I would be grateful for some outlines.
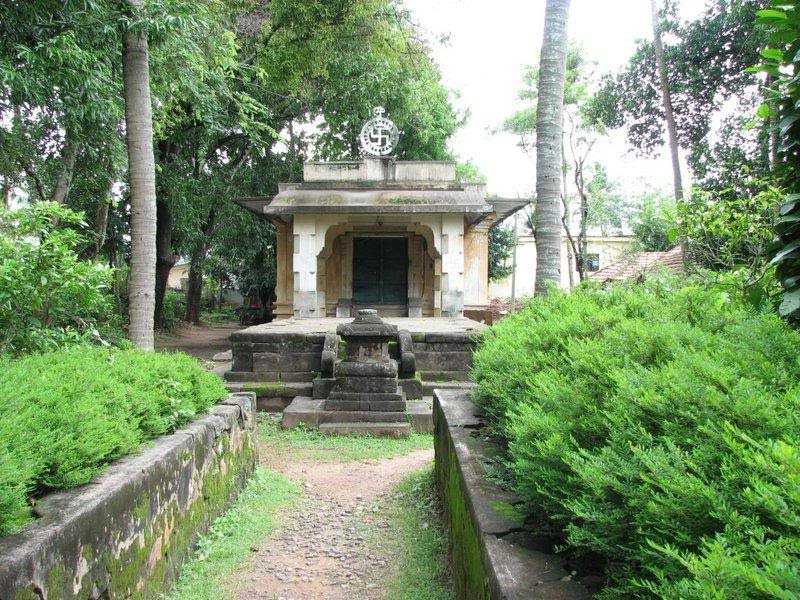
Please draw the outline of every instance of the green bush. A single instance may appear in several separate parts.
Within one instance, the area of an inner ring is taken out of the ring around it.
[[[0,210],[0,353],[18,354],[56,349],[60,347],[103,339],[114,341],[122,335],[116,315],[111,287],[113,272],[106,267],[79,258],[79,250],[85,239],[76,230],[83,227],[81,215],[55,203],[42,202],[18,211]]]
[[[92,347],[77,348],[0,362],[0,536],[11,532],[30,518],[30,499],[53,490],[62,490],[87,483],[111,461],[135,451],[146,441],[179,428],[218,401],[226,391],[218,377],[203,370],[196,360],[183,354],[146,353],[133,350],[115,350]]]
[[[566,546],[576,553],[603,556],[609,580],[602,597],[727,598],[796,598],[800,593],[800,335],[768,312],[758,312],[730,291],[696,280],[658,279],[639,285],[620,285],[606,289],[583,288],[570,295],[556,292],[544,300],[537,300],[491,329],[476,352],[474,372],[480,400],[498,434],[506,438],[513,478],[532,515],[544,514],[564,531]]]
[[[163,331],[168,332],[173,332],[180,318],[184,311],[184,295],[174,290],[167,290],[164,296],[163,309]]]

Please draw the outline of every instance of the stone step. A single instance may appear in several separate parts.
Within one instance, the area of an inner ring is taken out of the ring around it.
[[[453,390],[471,390],[475,388],[476,384],[470,381],[429,381],[423,380],[423,394],[426,396],[433,396],[434,389]]]
[[[408,421],[406,413],[395,411],[391,412],[367,411],[333,411],[327,410],[327,405],[319,417],[319,424],[332,423],[357,423],[361,422],[368,423],[376,422],[383,423],[403,423]]]
[[[325,410],[334,411],[368,411],[370,410],[382,412],[404,412],[406,409],[406,402],[401,399],[393,401],[357,400],[327,399],[324,404]]]
[[[411,427],[410,423],[388,422],[389,423],[371,422],[367,423],[361,422],[354,422],[350,423],[324,423],[319,426],[320,432],[331,435],[354,435],[380,437],[392,437],[396,438],[407,437],[411,434]]]

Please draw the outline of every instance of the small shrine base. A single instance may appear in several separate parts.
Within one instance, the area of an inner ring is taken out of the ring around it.
[[[382,322],[408,334],[401,342],[391,342],[387,348],[392,360],[398,364],[396,379],[391,389],[371,389],[380,382],[371,377],[353,377],[358,370],[367,369],[371,358],[362,363],[345,356],[347,346],[336,335],[337,327],[354,322],[347,318],[324,318],[320,319],[289,319],[247,328],[231,335],[233,363],[225,378],[230,389],[256,392],[259,410],[283,411],[283,425],[288,428],[300,424],[333,434],[368,434],[384,436],[406,436],[412,431],[431,432],[433,427],[431,412],[433,388],[460,389],[473,387],[468,378],[477,336],[487,326],[465,318],[384,318]],[[338,389],[334,368],[347,363],[347,367],[339,367]],[[342,387],[354,386],[349,392]]]

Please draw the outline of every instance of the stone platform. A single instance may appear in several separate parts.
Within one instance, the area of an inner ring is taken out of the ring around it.
[[[348,318],[324,318],[320,319],[288,319],[248,328],[231,334],[232,366],[224,375],[230,390],[256,392],[259,410],[284,411],[287,426],[301,422],[334,433],[346,433],[345,414],[328,415],[319,402],[328,398],[335,385],[334,362],[344,359],[345,347],[336,333],[338,327],[353,322]],[[432,428],[430,396],[435,388],[460,389],[472,387],[469,378],[476,338],[488,326],[466,318],[386,318],[381,322],[407,334],[400,342],[389,344],[389,355],[398,365],[398,384],[405,403],[403,424],[394,413],[390,422],[396,428],[429,432]],[[411,372],[403,361],[403,354],[415,361]],[[344,413],[348,402],[339,402],[338,410]],[[374,414],[374,428],[378,428],[380,414]],[[339,394],[340,399],[355,402],[354,398]],[[384,404],[392,412],[399,408],[393,404]],[[354,409],[365,408],[362,403]],[[386,397],[375,400],[393,400]]]

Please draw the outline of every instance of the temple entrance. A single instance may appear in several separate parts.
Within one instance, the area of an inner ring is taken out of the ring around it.
[[[367,308],[377,309],[381,315],[392,316],[408,316],[408,237],[354,237],[353,242],[353,299],[356,309]]]

